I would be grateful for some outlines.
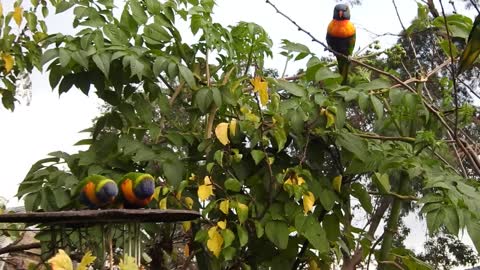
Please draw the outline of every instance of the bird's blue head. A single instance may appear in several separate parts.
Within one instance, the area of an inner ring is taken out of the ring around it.
[[[143,174],[135,181],[136,183],[134,187],[134,193],[137,198],[141,200],[151,197],[154,194],[155,188],[154,180],[152,176],[148,174]]]
[[[99,201],[103,203],[108,203],[113,202],[118,194],[118,187],[116,183],[112,180],[105,182],[101,187],[96,193],[96,195]]]
[[[334,9],[333,19],[338,20],[349,20],[350,18],[350,10],[348,5],[344,4],[337,4]]]

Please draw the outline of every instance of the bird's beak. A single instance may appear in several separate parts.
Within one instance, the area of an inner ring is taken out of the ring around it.
[[[339,10],[339,18],[343,19],[344,13],[344,11],[343,10]]]

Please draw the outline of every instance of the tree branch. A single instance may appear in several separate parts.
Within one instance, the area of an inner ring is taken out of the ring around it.
[[[0,249],[0,255],[3,254],[15,252],[23,251],[32,249],[41,248],[41,246],[40,242],[34,242],[36,243],[32,243],[20,245],[9,245]]]

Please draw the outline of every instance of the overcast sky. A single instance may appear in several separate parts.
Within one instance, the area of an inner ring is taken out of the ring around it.
[[[13,197],[19,184],[33,163],[38,160],[46,157],[49,152],[60,150],[72,153],[79,150],[73,144],[81,139],[87,138],[88,134],[78,132],[90,126],[92,120],[98,113],[99,102],[92,94],[89,98],[78,91],[71,91],[59,97],[57,92],[50,89],[48,82],[48,74],[35,73],[32,77],[33,85],[33,96],[31,105],[17,104],[16,109],[13,113],[0,107],[0,121],[2,128],[0,135],[0,169],[2,175],[0,195],[9,200],[9,205],[19,204]],[[298,31],[295,26],[275,12],[272,7],[261,0],[217,0],[214,17],[215,21],[227,26],[242,21],[254,22],[264,27],[274,42],[274,59],[267,60],[267,67],[282,70],[285,60],[283,56],[278,55],[281,38],[304,44],[319,55],[327,54],[319,44],[312,43],[309,37]],[[362,48],[377,38],[372,32],[378,34],[389,32],[398,33],[401,28],[391,1],[381,0],[363,0],[363,5],[351,7],[351,20],[357,27],[357,49]],[[327,26],[332,17],[335,0],[271,0],[281,10],[323,42]],[[71,12],[48,17],[47,23],[50,32],[74,33],[70,24]],[[404,24],[408,25],[417,13],[417,3],[412,0],[397,0],[400,14]],[[425,235],[425,226],[415,221],[416,217],[410,216],[407,222],[415,223],[417,233]],[[407,240],[407,246],[419,249],[418,235],[412,234]],[[290,64],[287,73],[292,74],[305,63]],[[381,38],[382,44],[387,45],[395,42],[395,37],[385,36]],[[12,10],[13,0],[2,0],[4,10]],[[451,9],[446,0],[443,0],[449,14]],[[467,14],[474,14],[470,10]]]

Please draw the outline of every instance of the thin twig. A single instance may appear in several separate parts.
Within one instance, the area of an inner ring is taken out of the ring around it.
[[[412,137],[393,136],[384,136],[368,134],[356,133],[354,134],[357,135],[357,136],[369,139],[373,139],[385,141],[399,141],[406,142],[410,143],[415,142],[416,139]]]
[[[410,36],[410,35],[407,34],[406,37],[408,41],[413,53],[413,57],[415,58],[415,62],[416,61],[421,73],[423,74],[423,67],[421,64],[419,59],[415,48],[413,44],[413,42]],[[407,33],[407,31],[403,23],[396,4],[395,0],[392,0],[392,2],[394,6],[398,20],[404,32]]]
[[[480,14],[480,11],[478,7],[475,2],[476,1],[470,0],[471,5],[475,8],[478,13]]]
[[[458,90],[456,80],[456,70],[453,53],[451,37],[449,28],[446,15],[444,9],[442,0],[439,1],[441,7],[442,13],[442,15],[444,19],[444,25],[445,25],[448,42],[449,48],[449,53],[451,60],[451,73],[453,84],[454,95],[455,113],[454,134],[454,138],[457,138],[458,132],[458,108],[459,104],[458,97]]]

